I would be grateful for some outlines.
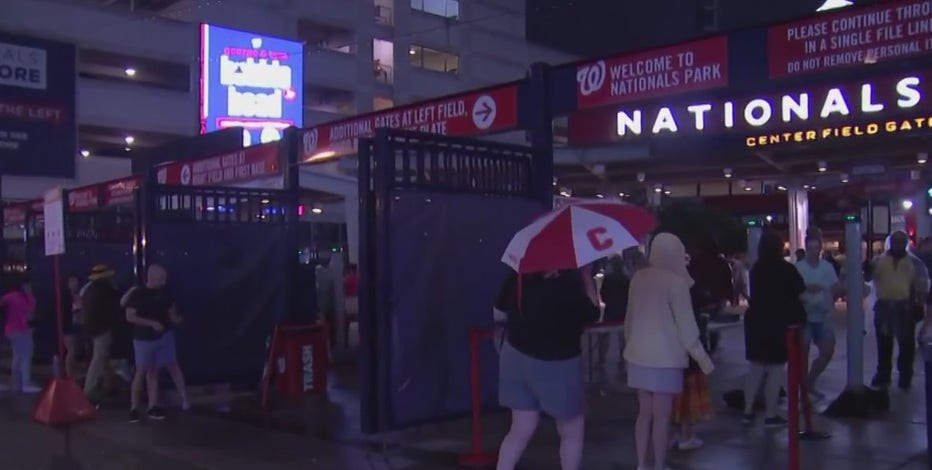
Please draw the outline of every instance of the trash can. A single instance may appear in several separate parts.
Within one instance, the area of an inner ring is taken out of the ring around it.
[[[280,368],[280,375],[278,382],[279,392],[283,398],[290,400],[298,400],[309,394],[324,394],[327,389],[327,378],[329,366],[328,335],[326,327],[317,325],[296,327],[282,327],[279,331],[281,344],[279,350],[281,355]]]

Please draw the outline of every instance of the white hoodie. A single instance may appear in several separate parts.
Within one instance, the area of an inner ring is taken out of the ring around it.
[[[644,367],[665,368],[687,368],[689,355],[698,363],[704,372],[709,373],[714,367],[700,340],[700,334],[692,306],[690,290],[694,280],[688,275],[685,248],[677,237],[668,233],[661,233],[654,238],[651,244],[649,256],[650,266],[636,272],[631,282],[625,325],[625,360]]]

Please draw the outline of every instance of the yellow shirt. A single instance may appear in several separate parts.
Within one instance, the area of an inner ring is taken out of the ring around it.
[[[895,301],[908,300],[911,298],[912,287],[915,280],[916,274],[915,267],[911,259],[908,256],[901,258],[897,263],[892,256],[884,255],[877,262],[874,273],[874,280],[878,300],[891,300]]]

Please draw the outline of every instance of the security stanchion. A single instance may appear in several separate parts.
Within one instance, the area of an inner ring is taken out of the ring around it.
[[[799,326],[791,326],[787,332],[788,368],[787,374],[788,404],[788,470],[800,470],[800,462],[799,443],[800,439],[799,428],[799,392],[800,388],[799,383],[801,376],[801,356],[799,352]]]
[[[480,379],[481,373],[479,348],[481,340],[494,336],[494,330],[490,328],[471,328],[469,332],[471,399],[472,416],[471,431],[471,448],[469,452],[461,456],[458,461],[459,465],[471,468],[480,468],[492,466],[496,463],[497,457],[495,453],[486,452],[483,448],[482,434],[482,409]]]
[[[800,326],[794,325],[789,328],[787,332],[788,364],[788,418],[789,422],[788,437],[788,469],[793,470],[798,470],[800,466],[799,440],[809,441],[824,440],[830,438],[829,434],[815,430],[812,418],[812,408],[807,389],[808,388],[805,363],[806,359],[802,356]],[[805,430],[800,431],[800,400],[802,404]]]

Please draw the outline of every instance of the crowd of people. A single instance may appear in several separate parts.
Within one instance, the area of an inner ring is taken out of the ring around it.
[[[560,438],[559,459],[564,470],[578,470],[582,464],[585,421],[581,337],[587,324],[596,321],[624,321],[623,356],[629,386],[637,392],[638,408],[634,437],[639,470],[666,470],[668,449],[695,450],[703,444],[694,431],[695,423],[712,415],[712,408],[706,376],[714,370],[705,320],[721,312],[726,303],[738,304],[740,295],[748,300],[744,318],[746,357],[751,366],[745,380],[743,424],[750,426],[756,423],[755,405],[762,389],[764,401],[763,427],[781,427],[788,423],[778,410],[779,395],[786,382],[788,356],[787,329],[799,327],[811,399],[825,398],[817,382],[834,355],[835,335],[830,320],[837,300],[845,295],[839,264],[825,252],[821,232],[815,228],[807,233],[804,250],[793,259],[786,254],[784,241],[773,231],[765,231],[759,242],[756,261],[746,274],[735,275],[735,265],[708,245],[694,247],[692,260],[680,238],[665,232],[652,237],[646,258],[636,247],[607,262],[600,292],[596,288],[592,265],[577,270],[511,275],[501,289],[494,309],[504,314],[506,326],[500,353],[499,403],[512,410],[511,426],[500,447],[497,470],[513,470],[535,432],[542,414],[555,418]],[[877,331],[878,364],[873,386],[891,384],[893,344],[899,343],[899,387],[911,386],[917,323],[923,320],[932,301],[929,291],[929,270],[932,265],[932,240],[924,240],[915,254],[908,250],[908,237],[901,231],[890,236],[888,249],[865,265],[865,280],[876,297],[874,325]],[[607,338],[601,337],[598,360],[605,360]],[[817,357],[809,364],[809,347],[816,347]]]
[[[54,365],[72,378],[79,379],[79,360],[82,350],[90,355],[83,377],[84,393],[93,404],[99,407],[106,397],[119,391],[119,378],[130,384],[130,421],[137,422],[145,415],[148,419],[159,420],[166,418],[160,399],[159,370],[166,370],[176,386],[183,410],[190,407],[183,374],[177,359],[174,331],[183,321],[166,286],[167,273],[163,266],[153,264],[148,267],[144,283],[122,293],[115,281],[115,271],[104,265],[94,265],[83,284],[80,275],[74,274],[67,276],[61,301],[61,340],[64,346],[64,358],[55,357]],[[4,334],[12,349],[10,385],[1,386],[4,390],[20,393],[38,393],[41,389],[34,381],[32,372],[35,328],[40,319],[36,309],[37,301],[27,276],[16,276],[9,284],[0,298]],[[147,394],[147,406],[142,408],[143,392]],[[43,312],[52,320],[56,319],[54,312]]]

